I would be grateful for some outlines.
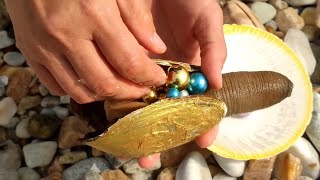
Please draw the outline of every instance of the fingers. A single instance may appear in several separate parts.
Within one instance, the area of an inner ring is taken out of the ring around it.
[[[201,58],[201,68],[207,77],[209,82],[210,86],[214,88],[222,88],[222,80],[221,71],[226,58],[226,47],[224,39],[223,28],[223,18],[222,11],[220,7],[217,2],[212,1],[208,7],[204,9],[203,13],[199,17],[195,25],[195,36],[199,43],[201,52],[200,54]]]
[[[99,51],[94,45],[91,41],[87,41],[83,40],[75,43],[76,44],[81,44],[81,46],[76,46],[72,48],[72,52],[68,53],[67,57],[80,79],[82,79],[85,86],[87,87],[98,96],[107,97],[118,100],[125,99],[132,99],[139,98],[143,96],[149,92],[149,88],[132,82],[118,75],[106,61]]]
[[[133,34],[140,44],[146,48],[146,49],[155,53],[162,53],[166,51],[166,46],[156,32],[151,13],[147,8],[146,4],[141,2],[141,0],[129,0],[131,1],[123,0],[117,0],[117,2],[120,12],[122,19],[129,29]]]
[[[140,167],[147,169],[151,169],[155,167],[160,164],[160,153],[157,153],[146,157],[142,157],[138,159],[138,164],[139,162]]]
[[[123,22],[118,11],[113,13],[105,15],[105,18],[112,17],[108,23],[103,23],[99,24],[99,28],[94,32],[93,37],[98,46],[112,67],[123,77],[132,80],[133,82],[140,83],[144,85],[149,86],[154,85],[159,86],[164,84],[166,80],[166,76],[163,70],[151,60],[147,56],[144,52],[142,48],[128,29]],[[112,8],[115,10],[117,8]],[[112,6],[112,3],[109,4]],[[117,6],[116,4],[113,6]]]
[[[29,61],[28,63],[30,64],[32,68],[36,73],[38,78],[42,84],[46,87],[47,87],[50,92],[50,94],[57,96],[61,96],[66,94],[62,88],[60,86],[55,79],[48,70],[43,66],[39,64],[35,63]]]
[[[201,148],[205,148],[211,145],[215,139],[218,132],[218,126],[215,126],[215,127],[211,129],[207,132],[203,134],[200,136],[195,140],[199,147],[200,146]]]

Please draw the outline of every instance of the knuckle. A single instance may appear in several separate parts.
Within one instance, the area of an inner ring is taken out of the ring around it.
[[[117,86],[115,84],[115,80],[113,78],[109,78],[107,79],[101,80],[97,82],[93,89],[97,96],[101,96],[114,97],[117,93]]]
[[[123,67],[121,71],[123,72],[120,72],[126,76],[126,78],[136,77],[134,76],[137,75],[141,67],[140,68],[138,61],[139,63],[139,58],[136,56],[129,56],[128,54],[124,61],[121,62],[124,62]]]

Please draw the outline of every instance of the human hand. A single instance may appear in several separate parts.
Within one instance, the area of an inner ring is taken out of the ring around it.
[[[153,1],[151,8],[157,31],[168,47],[166,53],[159,55],[149,53],[149,57],[184,61],[196,65],[201,65],[202,70],[208,79],[212,88],[222,88],[222,79],[221,72],[226,56],[226,49],[223,32],[223,17],[221,9],[218,3],[214,0],[201,0],[203,1],[191,0],[186,1],[182,0],[169,1],[171,0],[162,0],[160,1]],[[205,148],[212,144],[218,131],[218,125],[197,138],[196,142],[200,147]],[[158,153],[150,156],[139,158],[138,163],[145,168],[152,168],[160,158],[160,154]]]
[[[126,99],[137,98],[147,94],[151,85],[161,85],[165,83],[166,77],[162,69],[149,59],[145,53],[144,49],[157,54],[165,51],[166,47],[155,32],[151,14],[144,4],[137,0],[128,1],[124,0],[108,1],[101,0],[91,1],[80,0],[66,1],[51,1],[31,0],[27,1],[13,0],[6,0],[5,2],[13,23],[17,45],[32,67],[40,80],[50,91],[54,95],[61,95],[68,94],[79,103],[88,103],[106,97],[117,99]]]

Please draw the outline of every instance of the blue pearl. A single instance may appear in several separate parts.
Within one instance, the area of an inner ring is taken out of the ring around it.
[[[191,73],[189,84],[187,90],[188,90],[190,94],[201,94],[205,92],[208,86],[208,83],[206,77],[201,73],[193,73],[192,75]]]
[[[168,99],[169,98],[179,98],[181,95],[180,91],[177,89],[173,88],[169,88],[166,95]]]

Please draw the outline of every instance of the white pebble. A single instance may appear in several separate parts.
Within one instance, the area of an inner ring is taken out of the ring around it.
[[[320,168],[319,161],[319,156],[318,154],[311,144],[307,140],[302,137],[300,137],[295,143],[294,145],[290,147],[287,151],[288,152],[299,158],[303,167],[303,170],[302,175],[311,177],[315,179],[319,177]]]
[[[236,160],[231,159],[222,157],[216,154],[214,154],[214,156],[216,160],[220,166],[225,172],[231,176],[235,177],[239,177],[243,175],[246,165],[246,161]]]
[[[25,59],[21,53],[17,52],[10,52],[6,53],[3,57],[4,63],[5,61],[8,65],[13,66],[20,66],[24,64],[25,63]]]
[[[71,97],[68,95],[64,95],[66,96],[60,96],[60,100],[61,104],[69,104],[70,102]]]
[[[19,138],[23,138],[22,139],[31,137],[30,133],[28,131],[29,118],[25,118],[23,119],[17,124],[15,132],[16,132],[16,136]]]
[[[20,180],[40,180],[40,175],[34,170],[30,168],[26,167],[21,167],[23,168],[19,168],[18,173]]]
[[[69,112],[68,108],[63,107],[59,106],[55,106],[54,108],[53,106],[53,111],[55,112],[57,117],[61,119],[64,119],[69,116]]]
[[[237,180],[237,178],[235,177],[230,176],[224,173],[220,172],[221,173],[216,174],[213,178],[212,180]]]
[[[199,152],[195,151],[187,155],[184,159],[180,164],[176,173],[176,180],[211,180],[212,178],[211,174],[206,161],[202,155]]]
[[[17,106],[14,100],[10,97],[6,97],[0,101],[0,124],[1,126],[5,126],[9,124],[10,124],[11,121],[13,116],[14,116],[17,111]]]
[[[271,5],[265,2],[255,2],[251,4],[251,9],[253,12],[261,22],[263,24],[271,20],[275,17],[277,12],[275,8]]]
[[[86,172],[84,176],[84,180],[103,180],[103,177],[98,173],[94,171],[90,170]]]
[[[56,152],[57,148],[57,142],[53,141],[46,141],[44,142],[40,142],[32,143],[28,144],[23,147],[23,152],[27,166],[30,168],[39,167],[43,167],[50,164]]]
[[[3,31],[5,30],[1,31],[0,32],[0,49],[2,49],[8,47],[12,45],[14,45],[15,41],[15,40],[9,37],[7,31]]]
[[[300,180],[313,180],[313,178],[306,176],[302,176],[301,175]]]
[[[3,87],[8,85],[9,78],[7,77],[9,76],[0,76],[0,86],[4,86]]]
[[[129,177],[131,177],[131,180],[151,180],[152,178],[152,173],[150,172],[138,172],[140,173],[133,174]]]

